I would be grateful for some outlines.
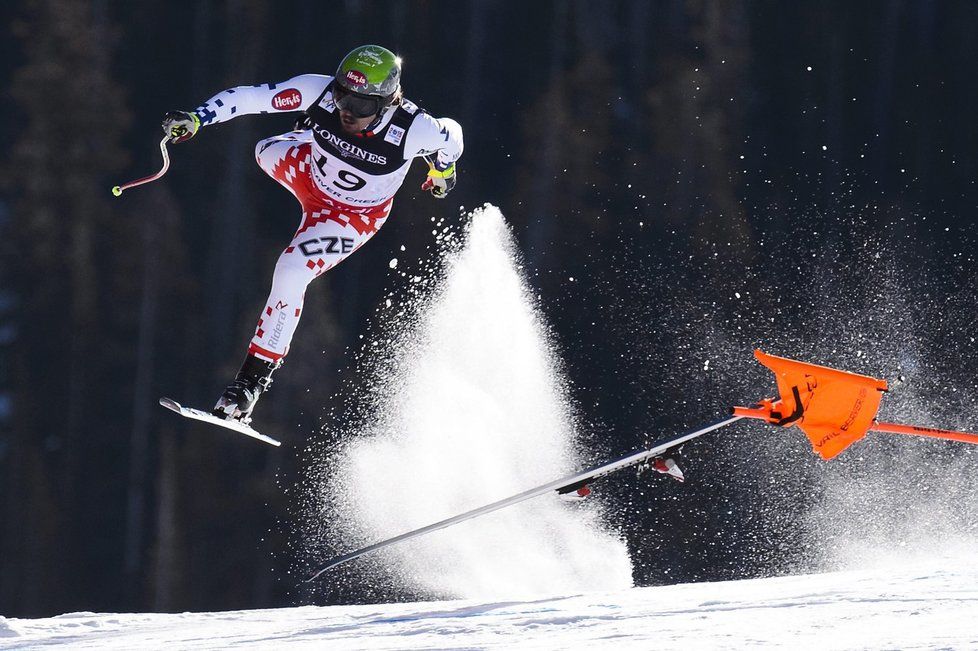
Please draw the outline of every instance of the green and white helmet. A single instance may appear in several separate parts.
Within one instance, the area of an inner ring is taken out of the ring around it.
[[[364,45],[353,50],[343,59],[338,68],[335,77],[337,83],[349,92],[364,95],[377,96],[385,99],[393,97],[400,87],[401,59],[388,49],[375,45]]]

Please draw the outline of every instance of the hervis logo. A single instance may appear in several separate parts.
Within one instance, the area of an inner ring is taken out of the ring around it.
[[[365,74],[356,70],[348,70],[345,75],[346,79],[355,87],[367,86],[367,78]]]
[[[271,102],[274,109],[283,111],[288,110],[296,110],[301,106],[302,98],[301,94],[297,89],[291,88],[280,92],[273,97]]]

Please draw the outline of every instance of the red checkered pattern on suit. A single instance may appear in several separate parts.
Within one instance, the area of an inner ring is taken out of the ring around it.
[[[302,311],[305,287],[314,279],[340,263],[372,237],[385,222],[392,205],[392,200],[373,207],[353,207],[330,198],[317,186],[313,177],[312,144],[295,136],[281,136],[257,143],[256,157],[263,170],[292,192],[301,205],[303,218],[291,244],[284,250],[277,263],[268,302],[259,319],[249,350],[250,354],[274,362],[288,354],[288,348]],[[313,252],[315,246],[325,250],[327,241],[342,239],[344,243],[342,251],[332,250],[321,256],[297,250],[301,241]],[[352,249],[347,248],[352,241]]]
[[[378,206],[359,208],[344,204],[328,197],[317,187],[312,177],[311,143],[301,143],[290,147],[285,156],[277,162],[272,171],[272,177],[289,188],[300,202],[303,213],[303,221],[296,236],[318,223],[331,220],[353,227],[360,235],[372,234],[379,229],[377,222],[386,219],[392,206],[392,199]]]

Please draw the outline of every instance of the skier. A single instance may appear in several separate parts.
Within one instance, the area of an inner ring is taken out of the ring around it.
[[[242,367],[217,401],[212,414],[248,424],[257,401],[286,355],[300,317],[306,285],[347,258],[376,233],[390,214],[392,199],[404,181],[414,157],[424,157],[430,168],[422,187],[437,198],[444,198],[456,184],[456,162],[464,151],[461,125],[449,118],[434,118],[403,97],[400,84],[401,60],[392,51],[372,44],[356,48],[341,61],[335,76],[302,74],[283,83],[231,88],[214,96],[192,112],[173,111],[166,114],[162,126],[174,144],[191,139],[201,128],[247,114],[304,111],[294,131],[257,142],[256,160],[265,172],[289,190],[301,204],[302,216],[298,230],[279,258],[274,271],[271,290]]]

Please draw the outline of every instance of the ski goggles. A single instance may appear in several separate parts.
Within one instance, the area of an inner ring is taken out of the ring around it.
[[[385,98],[373,95],[366,95],[350,91],[335,83],[332,91],[334,104],[341,110],[351,112],[356,118],[364,118],[373,116],[379,114],[381,110],[386,104]]]

